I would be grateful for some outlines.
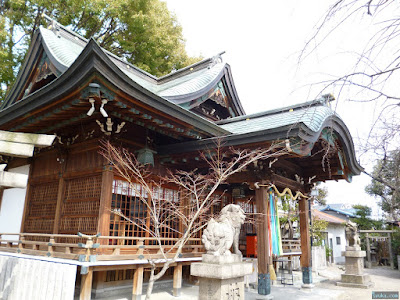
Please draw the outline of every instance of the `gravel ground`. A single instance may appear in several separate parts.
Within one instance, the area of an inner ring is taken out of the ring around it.
[[[364,269],[366,274],[369,274],[374,285],[372,288],[367,289],[349,288],[336,286],[336,282],[340,280],[341,274],[345,272],[335,266],[331,266],[317,272],[319,274],[313,274],[313,280],[315,283],[315,287],[311,289],[307,289],[301,288],[301,272],[296,272],[295,276],[296,280],[295,285],[289,286],[284,286],[275,283],[272,287],[271,292],[273,299],[292,300],[355,300],[372,299],[372,291],[396,291],[400,292],[400,271],[391,269],[387,267],[378,267],[370,269]],[[189,285],[185,284],[182,289],[182,293],[181,297],[172,297],[172,292],[170,288],[162,288],[153,292],[151,300],[194,300],[198,299],[198,286]],[[245,300],[259,300],[266,299],[256,293],[256,289],[246,289]],[[124,300],[131,300],[130,292],[125,294],[98,298],[95,299]],[[143,294],[142,299],[145,299]]]
[[[342,300],[365,299],[372,299],[372,291],[395,291],[400,292],[400,270],[393,270],[388,267],[375,267],[371,269],[364,269],[365,273],[370,275],[371,280],[374,284],[374,286],[368,289],[349,288],[338,286],[336,286],[336,282],[340,280],[340,276],[343,272],[339,268],[335,266],[331,266],[320,272],[319,271],[319,275],[328,278],[329,280],[322,282],[318,284],[318,288],[324,289],[335,290],[341,290],[343,293],[336,299]]]

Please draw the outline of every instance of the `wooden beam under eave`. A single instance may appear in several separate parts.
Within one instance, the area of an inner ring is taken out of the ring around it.
[[[28,179],[28,175],[3,171],[0,171],[0,187],[17,188],[26,188]]]
[[[50,146],[53,142],[56,136],[52,135],[37,134],[25,133],[19,133],[0,130],[0,141],[12,142],[14,143],[23,144],[27,144],[32,145],[36,147],[43,147]]]
[[[277,174],[272,174],[271,177],[271,182],[276,186],[282,188],[290,188],[293,192],[298,191],[305,193],[306,191],[304,185],[296,181]]]
[[[293,174],[296,174],[303,177],[304,169],[302,168],[298,165],[286,159],[280,158],[273,164],[273,166],[274,168],[283,169],[288,171]]]

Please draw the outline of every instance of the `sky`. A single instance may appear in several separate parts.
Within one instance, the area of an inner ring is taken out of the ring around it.
[[[341,74],[351,69],[352,58],[348,53],[356,53],[361,50],[362,41],[366,39],[370,33],[366,28],[370,20],[366,18],[350,24],[332,34],[329,40],[323,44],[304,61],[299,63],[299,54],[315,30],[315,26],[321,19],[328,6],[329,1],[313,0],[286,0],[278,1],[252,0],[245,2],[241,1],[211,0],[194,1],[182,0],[166,0],[169,10],[175,13],[179,22],[182,26],[188,54],[194,56],[212,57],[225,50],[224,61],[230,64],[238,95],[247,114],[278,108],[315,99],[321,88],[309,85],[329,76]],[[377,200],[364,192],[365,186],[371,181],[367,175],[354,176],[351,184],[343,180],[325,184],[328,188],[328,203],[344,203],[368,205],[373,208],[373,216],[378,214]],[[355,143],[366,136],[376,113],[375,106],[345,101],[342,93],[340,99],[331,103],[348,127]],[[371,172],[373,164],[364,162],[362,166]],[[335,91],[327,90],[326,93]]]

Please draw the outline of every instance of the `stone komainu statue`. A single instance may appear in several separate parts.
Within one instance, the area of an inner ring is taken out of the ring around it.
[[[233,244],[233,252],[236,254],[241,255],[239,248],[239,237],[241,225],[244,223],[245,218],[245,214],[243,210],[239,205],[229,204],[223,208],[217,221],[215,219],[211,218],[202,236],[202,241],[208,253],[216,256],[225,255],[231,255],[230,249]]]
[[[357,224],[353,222],[349,221],[346,224],[345,232],[346,236],[346,241],[347,239],[348,246],[354,247],[355,246],[360,246],[360,239],[357,230]]]

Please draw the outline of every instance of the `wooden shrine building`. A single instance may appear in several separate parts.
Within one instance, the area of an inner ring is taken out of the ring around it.
[[[318,100],[246,116],[236,91],[230,67],[219,55],[161,77],[156,78],[99,47],[95,40],[87,40],[54,22],[48,29],[40,27],[33,37],[30,48],[16,81],[0,110],[0,129],[15,132],[57,135],[51,147],[36,149],[32,158],[1,158],[8,161],[8,169],[29,166],[29,176],[19,232],[14,232],[17,242],[2,239],[0,251],[86,261],[77,264],[81,280],[81,299],[90,299],[90,289],[103,290],[119,283],[134,282],[133,296],[140,295],[147,253],[151,252],[151,238],[128,222],[110,213],[110,209],[120,209],[130,214],[143,213],[143,209],[125,183],[99,153],[102,139],[106,139],[135,151],[150,149],[154,158],[154,176],[163,169],[192,169],[198,165],[198,152],[215,145],[215,139],[222,139],[225,145],[243,148],[265,147],[275,140],[285,141],[288,154],[280,158],[269,169],[262,166],[270,162],[262,162],[230,179],[223,203],[242,203],[248,213],[265,211],[269,183],[281,191],[285,188],[308,195],[315,182],[344,179],[348,181],[363,170],[356,160],[352,139],[344,121],[328,106],[333,96],[325,96]],[[309,206],[307,197],[298,198],[301,235],[301,262],[304,284],[312,283],[309,226]],[[243,233],[258,233],[258,252],[259,294],[270,293],[268,241],[265,237],[267,222],[261,222],[256,229],[246,225]],[[186,246],[182,258],[174,266],[174,287],[180,287],[176,278],[191,261],[200,260],[203,250],[199,238]],[[78,246],[78,242],[89,244],[78,232],[90,235],[100,233],[99,248],[88,250]],[[175,238],[171,232],[165,232],[166,240]],[[174,193],[174,187],[167,187],[165,193]],[[240,241],[245,252],[245,238]]]

